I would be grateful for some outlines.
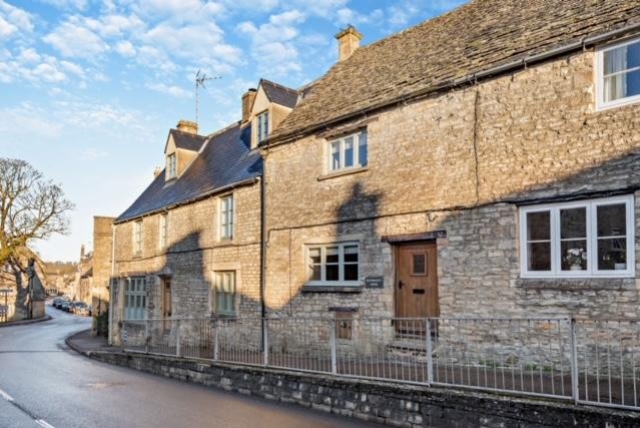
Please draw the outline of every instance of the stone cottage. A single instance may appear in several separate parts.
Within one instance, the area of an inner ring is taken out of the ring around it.
[[[361,36],[353,27],[338,34],[341,58],[262,145],[266,194],[266,303],[271,313],[301,316],[354,317],[521,316],[640,317],[637,243],[640,215],[640,8],[638,1],[476,0],[444,15],[367,46],[357,47]]]
[[[157,172],[154,180],[132,205],[114,221],[113,243],[114,253],[111,284],[110,339],[115,343],[120,342],[121,320],[200,318],[234,316],[258,316],[262,315],[261,296],[261,193],[262,161],[258,147],[282,121],[295,105],[298,95],[296,91],[267,80],[260,80],[257,90],[252,88],[242,97],[242,120],[207,136],[199,135],[197,124],[183,120],[169,132],[164,151],[166,162],[165,168]]]

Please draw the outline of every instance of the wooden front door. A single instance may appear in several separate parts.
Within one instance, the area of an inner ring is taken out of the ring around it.
[[[437,248],[435,242],[428,243],[418,243],[404,244],[397,246],[396,251],[395,312],[397,318],[416,318],[439,317],[437,265]],[[398,330],[417,330],[422,323],[408,321],[406,322],[397,322]]]
[[[165,331],[170,330],[171,326],[172,306],[171,279],[164,279],[162,282],[162,308],[163,328]]]

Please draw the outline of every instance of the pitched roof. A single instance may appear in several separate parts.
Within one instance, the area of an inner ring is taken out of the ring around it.
[[[475,0],[448,13],[370,45],[357,49],[350,58],[337,64],[315,84],[312,91],[292,112],[272,134],[270,143],[284,142],[317,130],[320,124],[337,122],[350,117],[357,113],[384,107],[392,102],[399,102],[435,90],[441,90],[457,79],[471,77],[478,73],[575,43],[578,50],[585,39],[640,22],[640,3],[636,0],[604,0],[596,1],[574,0]]]
[[[199,135],[181,131],[174,129],[170,129],[170,135],[172,135],[176,146],[176,148],[189,150],[198,152],[206,140],[206,136]]]
[[[171,183],[165,183],[165,172],[159,174],[147,188],[129,208],[116,219],[116,223],[120,223],[178,205],[199,199],[233,185],[259,177],[262,173],[262,162],[259,152],[250,150],[251,129],[250,125],[242,127],[237,123],[206,138],[202,151],[184,173]]]
[[[270,101],[290,108],[295,107],[298,99],[298,92],[295,90],[265,79],[261,79],[260,84],[264,90],[267,97]]]

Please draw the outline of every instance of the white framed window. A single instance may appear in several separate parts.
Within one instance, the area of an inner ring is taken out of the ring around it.
[[[168,179],[172,179],[176,177],[177,175],[177,157],[175,153],[168,155],[167,160],[167,165]]]
[[[256,116],[257,126],[257,139],[258,143],[262,142],[262,141],[266,140],[269,134],[269,114],[267,110],[263,112]]]
[[[142,255],[143,241],[143,220],[139,220],[134,222],[133,239],[133,248],[134,256],[139,257]]]
[[[232,240],[234,236],[234,222],[235,208],[234,195],[232,194],[220,198],[219,208],[220,210],[219,222],[220,226],[220,240]]]
[[[596,53],[597,81],[597,109],[604,109],[640,101],[640,38],[600,49]]]
[[[368,166],[368,142],[366,129],[359,132],[342,137],[342,138],[328,142],[328,173]]]
[[[634,220],[634,198],[630,195],[617,197],[525,207],[520,209],[521,265],[522,277],[629,277],[635,275]]]
[[[125,279],[124,300],[124,316],[125,320],[143,320],[147,318],[147,296],[145,286],[145,277],[133,277]]]
[[[306,257],[308,269],[308,278],[307,285],[326,285],[355,286],[360,284],[359,279],[359,245],[356,243],[336,243],[325,245],[309,245],[306,249]]]
[[[168,213],[164,213],[160,215],[159,222],[159,249],[165,249],[167,245],[168,227]]]
[[[237,293],[236,282],[236,271],[216,271],[214,281],[213,300],[215,303],[214,308],[215,314],[230,315],[236,315],[236,297]]]

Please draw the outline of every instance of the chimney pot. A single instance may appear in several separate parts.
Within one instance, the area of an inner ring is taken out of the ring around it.
[[[243,94],[242,99],[242,122],[244,123],[248,121],[250,117],[253,103],[257,94],[256,88],[250,88]]]
[[[153,172],[154,178],[155,178],[159,176],[162,173],[163,169],[162,167],[158,166],[157,165]]]
[[[198,124],[192,121],[184,120],[180,120],[177,125],[177,130],[183,132],[193,134],[198,134]]]
[[[351,24],[347,28],[338,33],[335,37],[338,41],[339,45],[339,61],[341,62],[349,58],[353,53],[359,46],[360,41],[363,37],[361,33],[356,30]]]

